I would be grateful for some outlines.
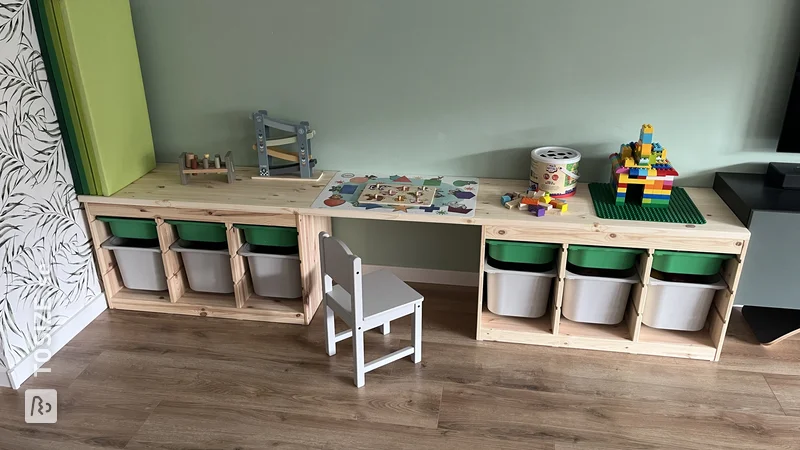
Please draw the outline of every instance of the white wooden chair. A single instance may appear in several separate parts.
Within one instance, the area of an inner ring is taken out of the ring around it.
[[[365,385],[365,373],[410,355],[415,364],[421,362],[422,310],[423,296],[411,288],[389,271],[382,270],[362,276],[361,259],[353,254],[344,243],[324,232],[320,232],[319,237],[320,260],[324,294],[326,349],[329,356],[335,355],[337,342],[352,337],[354,362],[354,383],[358,388]],[[364,332],[379,326],[384,335],[389,334],[391,320],[414,314],[414,323],[412,331],[412,345],[367,363],[364,360]],[[336,314],[350,326],[349,330],[337,333],[333,325]],[[333,286],[334,280],[338,285]]]

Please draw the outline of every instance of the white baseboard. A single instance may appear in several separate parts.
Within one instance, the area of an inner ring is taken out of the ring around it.
[[[5,371],[0,374],[0,388],[9,388],[13,385],[11,385],[11,380],[7,371]]]
[[[106,296],[102,293],[97,296],[66,322],[52,333],[49,346],[41,345],[12,368],[8,370],[5,377],[0,377],[0,385],[17,389],[36,371],[38,367],[42,367],[45,363],[36,361],[36,352],[42,350],[49,350],[50,356],[54,355],[107,308]],[[3,385],[3,378],[8,378],[8,385]]]
[[[461,286],[471,286],[478,287],[478,272],[469,272],[442,270],[412,268],[374,265],[364,265],[362,268],[365,274],[383,269],[387,269],[394,273],[397,277],[407,282],[412,282],[438,284]]]

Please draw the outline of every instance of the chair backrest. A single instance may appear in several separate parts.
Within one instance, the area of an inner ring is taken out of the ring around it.
[[[351,300],[351,310],[355,320],[360,322],[363,318],[362,275],[361,258],[353,254],[343,242],[325,232],[320,232],[319,237],[320,263],[324,294],[328,295],[333,289],[332,281],[334,281],[350,294]]]

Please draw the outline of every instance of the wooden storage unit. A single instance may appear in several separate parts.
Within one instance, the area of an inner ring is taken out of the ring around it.
[[[569,213],[536,218],[517,210],[509,210],[500,205],[499,198],[503,193],[526,190],[527,180],[480,179],[478,205],[474,218],[457,215],[417,215],[403,213],[310,208],[334,173],[326,172],[318,182],[249,179],[257,170],[241,167],[233,184],[208,177],[197,177],[188,185],[181,185],[174,164],[161,164],[153,171],[110,197],[81,196],[90,221],[97,257],[110,305],[114,308],[304,324],[309,324],[322,299],[318,268],[317,233],[331,230],[331,217],[461,224],[481,227],[479,284],[476,306],[476,339],[712,360],[719,360],[750,234],[712,189],[685,189],[709,223],[702,225],[671,224],[600,219],[595,214],[587,185],[579,186],[576,196],[569,199]],[[717,292],[705,329],[698,332],[684,332],[653,329],[642,324],[642,313],[646,300],[653,255],[656,249],[734,254],[724,267],[723,276],[729,288]],[[623,322],[615,327],[571,322],[561,316],[567,255],[571,244],[646,249],[639,262],[640,283],[634,284]],[[485,243],[486,239],[555,243],[561,245],[557,274],[548,313],[538,320],[498,316],[485,309],[483,298]],[[246,262],[235,253],[242,239],[240,232],[231,226],[236,223],[260,225],[290,226],[298,228],[303,292],[302,302],[264,298],[254,295]],[[124,217],[155,218],[158,222],[165,268],[170,283],[168,293],[131,292],[123,288],[112,255],[98,247],[109,233],[106,225],[93,219],[98,215]],[[228,239],[235,292],[231,297],[187,292],[180,257],[167,249],[176,236],[164,219],[176,219],[224,223],[228,228]]]
[[[318,264],[316,235],[321,231],[330,231],[330,219],[317,217],[306,217],[295,214],[282,214],[242,216],[224,211],[217,211],[174,208],[148,208],[118,205],[87,203],[85,207],[109,307],[119,309],[286,323],[309,324],[321,301],[321,288],[316,281]],[[243,231],[233,227],[232,216],[237,223],[261,225],[292,226],[304,230],[299,238],[303,295],[301,299],[285,299],[261,297],[254,293],[246,259],[237,253],[243,242]],[[168,292],[133,291],[124,287],[112,253],[98,246],[111,235],[107,224],[96,219],[97,216],[152,218],[156,220],[159,239],[168,285]],[[166,219],[189,220],[224,223],[226,227],[228,249],[231,260],[231,272],[234,284],[234,294],[225,294],[195,292],[190,289],[181,256],[169,248],[178,238],[175,227],[165,221]]]
[[[548,314],[539,319],[527,319],[498,316],[485,309],[482,291],[480,295],[476,339],[481,340],[501,341],[560,347],[571,347],[585,349],[688,358],[715,361],[719,358],[742,265],[745,249],[725,264],[721,274],[728,287],[717,292],[704,329],[694,332],[665,330],[648,327],[642,323],[642,315],[646,302],[654,249],[647,249],[636,266],[641,281],[633,285],[623,321],[616,325],[603,325],[575,322],[566,318],[561,314],[566,268],[566,257],[569,251],[569,244],[564,244],[559,258],[556,282]],[[481,284],[485,276],[481,267]]]

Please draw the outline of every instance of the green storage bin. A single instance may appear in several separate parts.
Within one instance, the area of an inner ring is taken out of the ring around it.
[[[252,225],[236,224],[235,227],[244,231],[246,242],[254,245],[274,247],[298,247],[298,233],[296,228],[292,227],[281,227]]]
[[[548,264],[553,262],[556,257],[556,251],[561,245],[555,244],[491,240],[487,240],[488,256],[495,260],[507,263],[540,264]]]
[[[703,253],[657,250],[654,254],[652,269],[669,274],[702,275],[712,275],[716,274],[720,271],[722,263],[727,260],[732,258],[732,255],[723,254]]]
[[[180,239],[188,241],[210,242],[212,243],[227,242],[226,229],[225,225],[220,223],[213,223],[175,220],[167,220],[166,222],[176,226]]]
[[[604,247],[585,246],[579,245],[571,245],[568,247],[567,262],[578,267],[596,269],[625,270],[633,268],[639,255],[643,253],[643,250],[639,249]]]
[[[150,219],[139,219],[111,217],[97,217],[97,220],[108,223],[111,230],[112,235],[116,237],[134,239],[157,239],[158,237],[155,221]]]

